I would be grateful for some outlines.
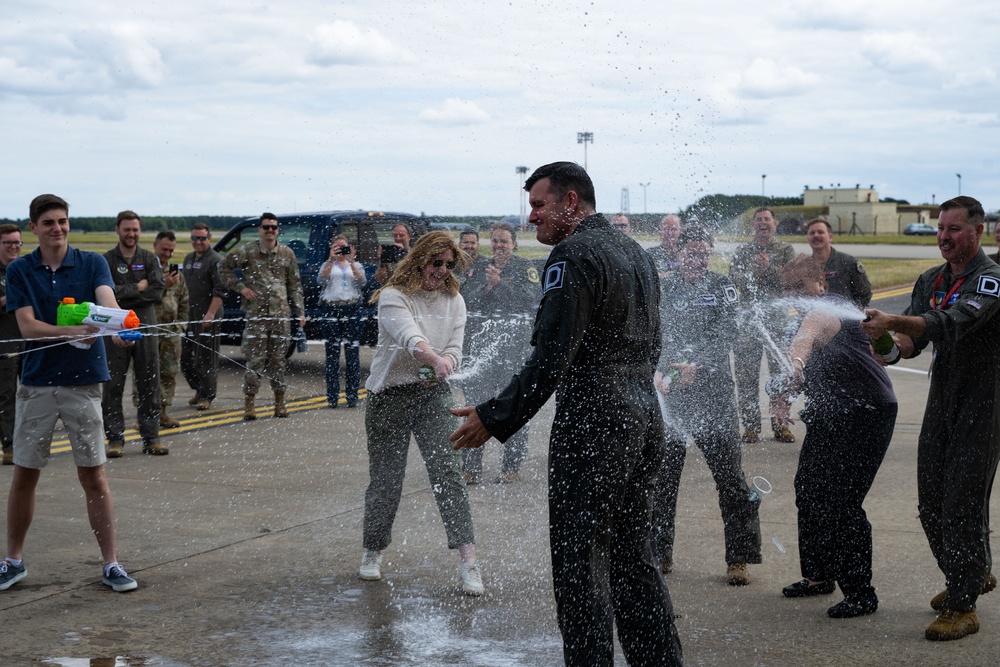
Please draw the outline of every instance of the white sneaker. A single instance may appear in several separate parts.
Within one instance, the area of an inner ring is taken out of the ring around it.
[[[484,592],[484,586],[482,582],[481,575],[478,562],[474,561],[470,563],[461,563],[459,569],[459,573],[462,580],[462,587],[464,592],[468,595],[475,596],[481,596]]]
[[[381,579],[381,571],[382,555],[373,551],[369,550],[363,555],[359,572],[360,579],[368,581],[376,581]]]

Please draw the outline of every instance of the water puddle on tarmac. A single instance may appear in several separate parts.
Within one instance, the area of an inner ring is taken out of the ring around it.
[[[186,663],[182,663],[158,656],[117,656],[113,657],[89,658],[54,657],[37,660],[34,664],[41,666],[45,665],[57,667],[191,667]]]

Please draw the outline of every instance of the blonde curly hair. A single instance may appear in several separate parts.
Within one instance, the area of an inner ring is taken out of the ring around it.
[[[408,296],[412,296],[421,288],[422,278],[420,271],[438,255],[445,252],[451,252],[458,269],[464,272],[468,265],[467,256],[445,231],[437,230],[423,235],[415,242],[382,288],[375,292],[370,301],[376,303],[382,290],[388,287],[395,287]],[[449,272],[441,289],[450,296],[458,294],[460,285],[454,273]]]

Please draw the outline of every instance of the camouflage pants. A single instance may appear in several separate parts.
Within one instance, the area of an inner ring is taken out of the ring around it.
[[[256,395],[259,389],[261,375],[269,380],[272,391],[283,392],[285,387],[286,352],[291,342],[291,328],[289,319],[271,319],[260,321],[250,319],[245,326],[241,347],[246,359],[247,370],[244,377],[243,390],[246,395]]]
[[[181,336],[162,336],[159,341],[160,375],[161,403],[165,406],[171,405],[174,397],[176,386],[176,378],[179,368],[181,348]]]
[[[161,406],[171,406],[176,388],[176,378],[179,368],[182,336],[170,336],[164,335],[159,338],[158,349],[160,367],[160,384]],[[133,377],[132,388],[132,402],[134,406],[138,406],[138,395]]]

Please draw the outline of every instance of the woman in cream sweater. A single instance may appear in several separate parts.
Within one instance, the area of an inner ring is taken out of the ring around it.
[[[366,492],[363,537],[365,551],[360,570],[361,580],[381,579],[382,551],[391,543],[391,530],[401,496],[411,433],[423,458],[448,539],[448,548],[458,550],[461,558],[459,572],[465,594],[482,595],[483,586],[475,554],[473,526],[459,454],[453,451],[447,437],[457,424],[448,411],[452,401],[447,379],[460,365],[466,315],[466,309],[454,271],[456,264],[464,264],[462,253],[446,232],[436,231],[424,235],[416,242],[384,286],[371,299],[378,304],[379,333],[378,342],[366,388],[368,392],[365,420],[369,458],[370,483]]]

